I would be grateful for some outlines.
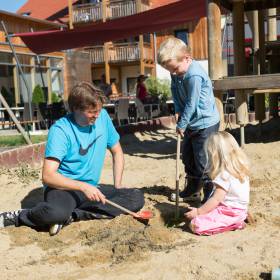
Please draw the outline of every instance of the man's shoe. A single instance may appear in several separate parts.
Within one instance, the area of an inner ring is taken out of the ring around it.
[[[183,193],[182,191],[180,194],[179,192],[179,202],[191,202],[200,201],[201,199],[200,193],[198,192],[192,194],[187,196],[182,196],[182,192]],[[176,200],[176,193],[172,193],[170,199],[171,201],[175,202]]]
[[[16,224],[17,219],[19,215],[22,211],[22,209],[19,210],[6,212],[4,212],[0,213],[0,228],[3,228],[9,226],[15,226]]]
[[[49,231],[49,235],[52,236],[53,236],[59,233],[60,230],[65,226],[70,224],[75,220],[72,217],[72,216],[63,224],[54,224],[50,226]]]
[[[62,224],[55,224],[51,226],[50,225],[49,234],[51,236],[53,236],[59,233],[60,229],[61,230],[63,226]]]

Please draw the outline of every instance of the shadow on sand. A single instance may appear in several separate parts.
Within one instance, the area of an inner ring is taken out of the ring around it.
[[[245,142],[246,144],[253,143],[268,143],[273,142],[280,141],[280,118],[273,118],[268,121],[260,125],[258,124],[254,124],[256,125],[249,124],[245,126]],[[226,130],[234,136],[236,140],[240,143],[240,130],[239,128],[235,128],[235,129]]]

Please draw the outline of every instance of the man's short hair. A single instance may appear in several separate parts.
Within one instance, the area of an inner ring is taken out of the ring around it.
[[[175,60],[180,61],[183,57],[185,55],[190,55],[191,51],[189,47],[181,40],[177,38],[173,37],[169,37],[169,38],[162,42],[158,51],[157,58],[158,63],[163,66],[164,66],[171,60]]]
[[[68,102],[70,110],[73,112],[75,109],[83,111],[91,107],[96,108],[99,104],[103,105],[106,99],[103,93],[100,89],[96,87],[92,84],[88,82],[79,82],[79,83],[75,85],[72,89],[68,98]]]

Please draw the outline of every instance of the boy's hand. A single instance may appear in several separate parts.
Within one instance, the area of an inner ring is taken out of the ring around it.
[[[179,133],[183,139],[184,136],[184,130],[180,129],[181,128],[176,127],[176,131],[178,135]]]
[[[180,114],[179,113],[175,113],[175,120],[177,124],[180,116]]]
[[[188,209],[189,211],[185,213],[184,212],[184,216],[188,219],[191,220],[199,215],[198,210],[198,208],[192,207],[188,207]]]

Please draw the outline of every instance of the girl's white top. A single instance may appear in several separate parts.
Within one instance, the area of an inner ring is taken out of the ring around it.
[[[216,178],[213,181],[213,183],[218,185],[224,189],[227,193],[226,192],[225,198],[223,202],[225,205],[233,208],[246,209],[248,208],[249,200],[249,191],[250,193],[249,179],[248,177],[245,179],[243,183],[242,183],[236,178],[226,171],[221,172],[223,173],[218,174]]]

